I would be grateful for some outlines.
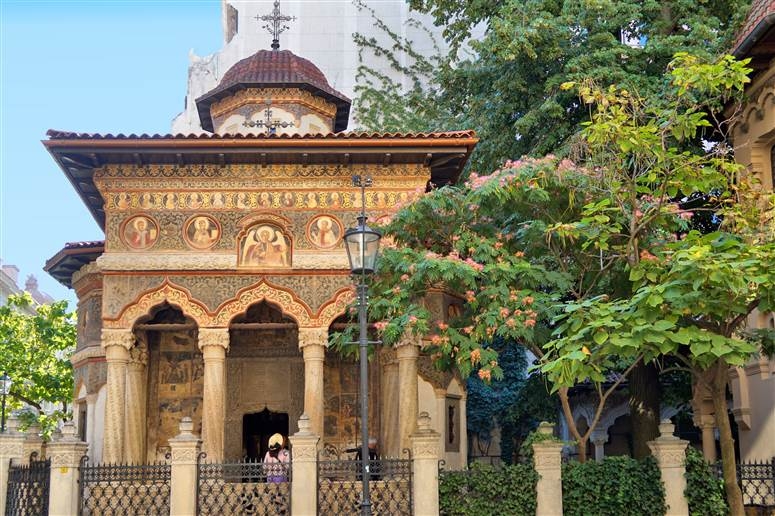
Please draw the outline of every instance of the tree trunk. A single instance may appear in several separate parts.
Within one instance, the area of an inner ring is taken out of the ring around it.
[[[639,363],[632,371],[629,377],[629,388],[630,396],[629,401],[633,440],[633,454],[635,459],[643,459],[651,454],[647,442],[657,438],[659,434],[660,409],[661,393],[658,372],[653,363]]]
[[[579,432],[575,421],[573,418],[572,411],[569,402],[568,391],[570,390],[566,387],[561,387],[558,392],[560,398],[563,414],[571,434],[577,442],[579,456],[578,457],[579,462],[583,463],[586,461],[587,453],[587,439],[582,437]]]
[[[737,482],[736,466],[733,437],[727,409],[726,392],[728,377],[728,366],[723,361],[719,361],[709,369],[712,375],[711,382],[711,395],[713,401],[716,425],[719,431],[724,486],[731,516],[745,516],[744,507],[741,490]]]

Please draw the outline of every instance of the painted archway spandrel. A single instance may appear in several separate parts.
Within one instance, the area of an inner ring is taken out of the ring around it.
[[[244,312],[253,304],[263,301],[272,303],[280,307],[283,313],[293,317],[299,326],[311,326],[312,318],[310,309],[303,302],[290,291],[274,286],[263,281],[257,285],[243,290],[233,299],[223,304],[219,309],[210,326],[227,326],[233,317]]]
[[[313,312],[319,311],[323,305],[331,300],[336,296],[338,292],[344,288],[348,288],[352,283],[348,275],[289,275],[287,276],[268,276],[266,280],[271,283],[293,291],[301,299],[308,305]]]
[[[322,308],[317,317],[317,325],[328,328],[333,321],[338,317],[344,314],[355,299],[355,290],[350,286],[342,289],[328,302]]]
[[[105,275],[103,282],[103,296],[102,315],[104,319],[114,319],[118,318],[121,311],[136,300],[142,293],[150,290],[163,284],[165,280],[165,276],[161,275],[140,275],[136,276],[114,275]]]
[[[187,292],[172,284],[165,282],[162,286],[143,294],[134,302],[126,307],[117,319],[104,319],[104,327],[117,328],[131,327],[139,318],[149,314],[153,307],[165,302],[180,308],[186,316],[191,317],[200,326],[212,326],[210,317],[203,304],[192,298]]]

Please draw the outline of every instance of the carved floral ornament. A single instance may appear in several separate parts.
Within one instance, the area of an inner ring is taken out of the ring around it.
[[[263,280],[252,286],[241,290],[230,300],[223,303],[212,312],[207,310],[204,304],[192,297],[187,290],[165,279],[161,286],[143,293],[120,312],[117,318],[103,320],[102,347],[119,344],[129,350],[134,344],[135,338],[131,329],[137,320],[149,314],[154,307],[166,302],[179,308],[196,322],[202,334],[212,331],[214,339],[218,339],[217,332],[226,328],[234,317],[245,312],[251,305],[265,300],[279,306],[285,314],[293,318],[300,328],[322,328],[327,329],[336,318],[343,314],[354,298],[354,294],[351,287],[340,289],[327,302],[322,304],[318,312],[314,313],[307,304],[291,290],[273,285]]]

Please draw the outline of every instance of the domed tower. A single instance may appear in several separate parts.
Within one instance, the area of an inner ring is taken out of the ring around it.
[[[308,60],[300,57],[288,50],[273,49],[259,51],[233,65],[223,76],[218,86],[195,100],[203,130],[219,134],[312,134],[344,131],[347,126],[351,102],[346,96],[331,87],[321,70]]]

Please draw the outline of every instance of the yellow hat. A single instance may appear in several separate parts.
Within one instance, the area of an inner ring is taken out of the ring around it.
[[[283,436],[279,433],[275,433],[270,437],[268,442],[269,448],[273,448],[277,447],[278,448],[282,447],[284,440]]]

